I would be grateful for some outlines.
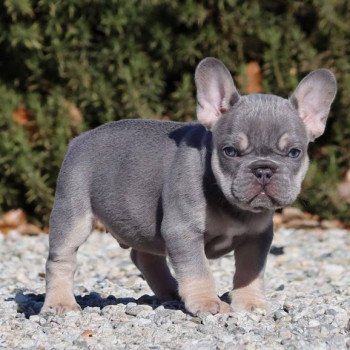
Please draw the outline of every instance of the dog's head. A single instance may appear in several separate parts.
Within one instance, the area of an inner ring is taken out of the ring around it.
[[[337,89],[336,79],[329,70],[319,69],[309,74],[301,81],[291,97],[286,99],[274,95],[256,94],[240,96],[236,89],[228,69],[216,58],[206,58],[199,63],[195,75],[197,90],[197,116],[199,121],[212,131],[213,144],[211,165],[215,178],[227,200],[241,209],[257,212],[264,210],[272,210],[291,204],[300,192],[301,184],[307,171],[309,161],[307,153],[308,143],[321,135],[324,131],[327,117]]]

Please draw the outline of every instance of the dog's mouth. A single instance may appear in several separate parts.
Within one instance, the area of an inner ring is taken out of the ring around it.
[[[272,211],[286,206],[293,202],[295,198],[294,199],[293,183],[289,181],[289,177],[276,174],[268,182],[262,183],[252,176],[243,176],[241,174],[235,178],[231,185],[231,193],[232,204],[244,210],[255,212]]]
[[[249,210],[255,212],[259,212],[269,210],[275,210],[282,207],[282,206],[277,199],[272,196],[269,192],[267,188],[263,187],[261,187],[258,191],[253,194],[245,203],[240,203],[239,207],[242,207],[242,209]]]
[[[255,208],[269,209],[279,207],[278,201],[272,196],[270,195],[266,189],[263,188],[248,201],[249,205]]]

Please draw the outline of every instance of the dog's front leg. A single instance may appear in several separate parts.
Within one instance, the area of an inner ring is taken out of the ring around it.
[[[234,287],[231,296],[234,310],[251,310],[258,308],[267,309],[267,305],[264,293],[264,272],[266,260],[271,244],[273,236],[272,224],[264,233],[252,236],[242,237],[242,240],[235,249],[235,258],[236,270],[234,278]]]
[[[206,257],[204,251],[204,245],[203,238],[199,235],[195,236],[191,236],[184,234],[181,238],[177,237],[172,239],[171,243],[168,247],[168,253],[172,264],[174,268],[179,287],[179,294],[184,302],[187,310],[194,315],[200,312],[209,312],[212,314],[230,312],[232,308],[226,303],[221,301],[218,297],[216,293],[213,277]]]

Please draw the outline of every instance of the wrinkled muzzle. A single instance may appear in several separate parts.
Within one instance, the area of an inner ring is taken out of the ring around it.
[[[272,161],[254,161],[246,166],[241,167],[233,180],[231,189],[235,204],[243,209],[255,211],[260,211],[265,209],[274,210],[291,204],[296,198],[300,190],[300,184],[291,175],[288,169]]]

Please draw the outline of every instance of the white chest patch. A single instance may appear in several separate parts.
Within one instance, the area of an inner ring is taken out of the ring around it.
[[[206,224],[205,237],[205,251],[208,258],[216,258],[225,254],[233,250],[234,248],[235,238],[245,235],[254,235],[262,233],[265,231],[271,222],[272,214],[253,214],[242,217],[235,217],[223,212],[208,212]]]

